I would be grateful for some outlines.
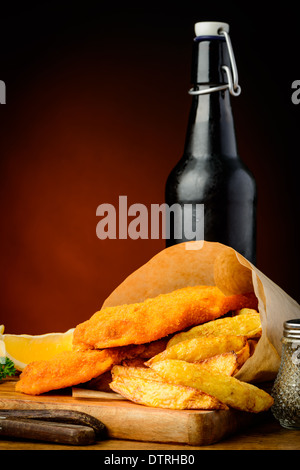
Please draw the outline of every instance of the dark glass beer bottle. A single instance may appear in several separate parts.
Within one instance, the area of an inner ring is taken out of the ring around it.
[[[256,259],[256,187],[255,180],[238,155],[233,118],[230,101],[230,94],[238,95],[240,91],[237,81],[237,73],[229,35],[229,26],[225,23],[205,22],[195,24],[196,37],[194,43],[192,66],[192,101],[183,156],[172,170],[167,180],[165,191],[165,201],[169,208],[176,203],[180,205],[183,217],[174,217],[174,213],[168,212],[173,218],[169,219],[169,232],[165,244],[169,246],[189,240],[185,235],[184,229],[175,225],[183,223],[184,217],[192,217],[192,224],[196,224],[196,204],[202,204],[204,209],[204,223],[203,228],[204,240],[219,242],[232,247],[255,265]]]

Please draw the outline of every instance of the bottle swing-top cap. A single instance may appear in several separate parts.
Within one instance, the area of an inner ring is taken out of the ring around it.
[[[229,33],[229,26],[227,23],[219,22],[199,22],[195,24],[195,31],[196,37],[205,36],[220,36],[221,31],[226,31],[224,32]]]
[[[193,89],[189,90],[189,94],[194,95],[198,95],[210,93],[223,90],[229,89],[230,94],[234,96],[238,96],[241,92],[241,88],[238,84],[238,74],[233,50],[231,42],[229,35],[229,24],[222,22],[199,22],[195,24],[195,32],[196,36],[195,40],[196,42],[199,37],[199,41],[201,38],[210,39],[217,38],[215,37],[225,38],[228,50],[230,60],[231,70],[227,65],[223,65],[222,69],[226,74],[228,83],[219,86],[209,87],[204,89],[198,90]]]

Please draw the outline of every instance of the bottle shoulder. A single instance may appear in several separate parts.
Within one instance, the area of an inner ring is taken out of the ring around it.
[[[211,174],[216,173],[216,174],[220,173],[229,175],[234,173],[238,171],[253,178],[253,176],[251,172],[238,155],[233,157],[216,155],[210,155],[206,157],[201,158],[195,157],[191,155],[183,155],[182,157],[172,169],[169,176],[176,175],[184,176],[184,174],[193,172],[196,177],[199,172],[205,171]]]
[[[255,197],[256,191],[256,184],[253,175],[243,162],[239,157],[210,156],[202,159],[184,155],[175,166],[169,175],[166,185],[166,193],[177,194],[178,198],[193,199],[197,193],[199,199],[203,199],[207,197],[213,197],[214,194],[219,194],[223,193],[225,198],[229,193],[231,198],[236,198],[243,193],[247,192]]]

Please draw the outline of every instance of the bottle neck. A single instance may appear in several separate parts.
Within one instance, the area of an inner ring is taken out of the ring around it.
[[[230,101],[230,95],[228,90],[216,91],[205,94],[193,95],[185,146],[185,154],[191,155],[197,158],[207,158],[213,155],[237,158],[237,148],[233,118]],[[215,37],[209,37],[195,38],[193,47],[192,68],[191,80],[194,85],[194,90],[199,90],[226,84],[227,78],[222,65],[230,66],[230,60],[226,43],[223,37]]]
[[[188,126],[184,154],[199,158],[208,158],[213,155],[236,158],[238,154],[235,133],[233,117],[231,108],[229,91],[228,90],[204,94],[204,95],[193,96]],[[199,89],[203,88],[207,88],[207,84],[199,87]]]

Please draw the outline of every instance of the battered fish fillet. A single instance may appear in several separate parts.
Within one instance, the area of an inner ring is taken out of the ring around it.
[[[73,337],[73,345],[78,349],[99,349],[134,344],[146,343],[157,340],[177,331],[212,320],[221,316],[231,310],[236,310],[242,308],[257,308],[257,300],[254,294],[226,296],[216,286],[196,286],[182,288],[172,292],[148,299],[141,303],[130,304],[105,308],[96,313],[88,320],[78,325],[75,329]]]
[[[124,348],[107,349],[103,350],[69,351],[62,352],[49,360],[35,361],[26,366],[20,377],[20,379],[16,384],[15,390],[21,392],[32,395],[38,395],[49,391],[72,386],[86,382],[102,374],[111,369],[113,365],[118,364],[124,359],[136,357],[140,352],[144,350],[144,346],[129,346]]]

